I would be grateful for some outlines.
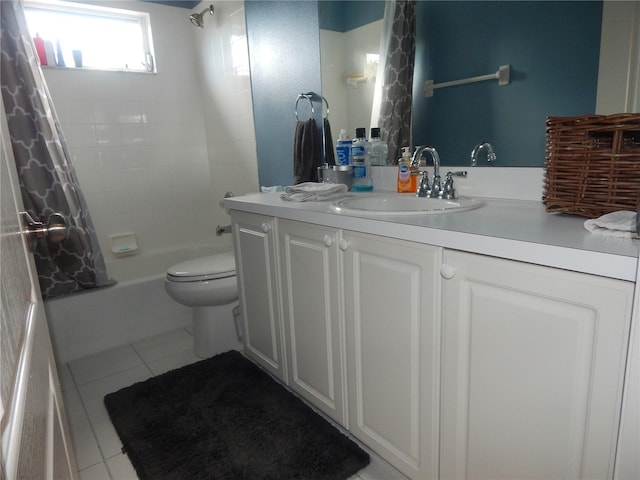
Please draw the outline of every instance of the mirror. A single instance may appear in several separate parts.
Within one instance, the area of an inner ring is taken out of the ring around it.
[[[385,1],[342,1],[320,0],[318,4],[318,13],[320,28],[320,59],[322,79],[322,93],[330,104],[330,120],[335,137],[344,128],[351,139],[355,136],[355,128],[365,127],[369,130],[372,125],[371,114],[375,83],[377,73],[385,7]]]
[[[413,145],[428,144],[438,149],[443,165],[468,165],[470,152],[476,144],[485,141],[492,142],[498,157],[496,166],[542,167],[545,157],[545,120],[547,116],[577,116],[596,112],[603,3],[591,1],[560,2],[422,1],[416,2],[416,60],[414,64],[413,115]],[[341,128],[345,128],[352,138],[356,127],[370,127],[375,69],[366,63],[366,54],[379,49],[384,2],[320,1],[319,8],[322,91],[331,106],[331,121],[335,139]],[[487,81],[435,90],[433,97],[426,98],[422,88],[427,79],[437,83],[494,73],[500,65],[511,65],[511,79],[507,86],[499,86],[497,81]]]

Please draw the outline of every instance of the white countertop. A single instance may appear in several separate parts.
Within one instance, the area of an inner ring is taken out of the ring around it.
[[[547,213],[542,202],[523,200],[486,199],[486,204],[478,209],[441,214],[431,214],[391,218],[367,218],[335,213],[330,208],[331,202],[291,202],[280,199],[280,193],[260,193],[224,199],[225,208],[396,238],[460,250],[630,281],[635,281],[638,252],[638,240],[610,237],[590,233],[583,228],[585,217]],[[368,193],[351,193],[348,195],[372,195]]]

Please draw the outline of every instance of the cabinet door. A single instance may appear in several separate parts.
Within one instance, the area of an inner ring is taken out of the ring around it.
[[[442,274],[447,279],[443,284],[443,319],[441,473],[443,479],[503,479],[526,478],[547,479],[612,478],[633,287],[631,283],[533,265],[446,250]]]
[[[372,235],[344,232],[340,247],[344,252],[344,270],[346,317],[349,415],[350,430],[360,440],[410,478],[421,479],[436,478],[438,470],[438,431],[440,334],[439,311],[440,279],[436,269],[440,265],[441,249]]]
[[[335,420],[346,426],[344,374],[344,341],[338,261],[338,244],[339,236],[337,230],[299,222],[279,221],[279,250],[281,269],[281,284],[289,385],[292,389]]]
[[[232,220],[241,310],[243,319],[244,353],[280,380],[286,381],[286,369],[282,347],[282,325],[279,304],[275,223],[274,218],[241,212],[232,212]]]
[[[640,356],[640,290],[636,288],[634,299],[633,314],[625,381],[620,428],[614,480],[632,480],[640,478]],[[640,267],[636,275],[636,285],[640,285]]]

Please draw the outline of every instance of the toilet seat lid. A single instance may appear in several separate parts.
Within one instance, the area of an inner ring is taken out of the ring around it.
[[[204,257],[200,257],[176,264],[168,269],[167,276],[174,281],[200,281],[224,278],[236,275],[236,268],[234,254],[231,252],[225,252]]]

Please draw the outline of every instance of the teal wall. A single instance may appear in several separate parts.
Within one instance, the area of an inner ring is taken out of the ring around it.
[[[298,93],[321,92],[321,82],[317,1],[252,0],[245,2],[245,6],[251,75],[259,180],[261,186],[288,185],[293,184],[293,141],[296,122],[294,109]],[[308,102],[300,101],[300,120],[309,118],[310,110],[302,111]],[[319,105],[316,109],[316,123],[321,126],[322,110]]]
[[[495,146],[498,157],[497,165],[524,166],[542,166],[545,156],[545,120],[547,116],[573,116],[594,113],[597,87],[602,9],[601,1],[543,1],[539,2],[517,1],[419,1],[416,8],[417,28],[413,110],[413,137],[415,145],[428,144],[437,148],[444,164],[467,164],[472,147],[481,141],[489,141]],[[511,84],[499,88],[497,80],[435,90],[434,97],[425,98],[422,88],[426,80],[432,79],[437,83],[497,72],[499,65],[511,64]]]
[[[319,22],[320,29],[329,30],[339,32],[346,32],[375,21],[382,19],[384,15],[385,4],[385,0],[360,0],[354,1],[318,0]]]

